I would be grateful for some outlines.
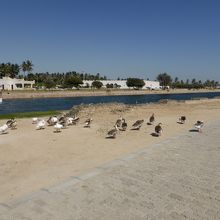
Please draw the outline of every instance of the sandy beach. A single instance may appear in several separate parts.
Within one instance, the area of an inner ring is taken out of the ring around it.
[[[202,100],[186,101],[185,103],[172,101],[167,104],[152,104],[131,106],[120,104],[92,105],[81,110],[79,114],[80,122],[76,125],[63,129],[61,133],[54,133],[54,127],[48,127],[44,130],[37,131],[32,123],[32,119],[18,119],[18,129],[14,130],[10,130],[8,134],[0,135],[0,148],[1,152],[0,157],[0,186],[0,202],[10,201],[45,187],[51,186],[66,179],[71,176],[77,175],[86,172],[95,167],[136,150],[161,141],[169,137],[188,131],[192,128],[196,120],[203,120],[206,124],[220,118],[220,99],[212,100]],[[116,139],[105,139],[106,132],[111,129],[121,114],[128,122],[128,127],[127,131],[119,133]],[[164,131],[161,137],[157,138],[150,135],[154,131],[154,126],[147,125],[147,121],[152,113],[155,113],[156,123],[162,122]],[[140,131],[130,131],[131,125],[138,119],[144,119],[145,121]],[[93,117],[93,122],[90,128],[83,128],[83,122],[88,117]],[[183,125],[177,124],[177,118],[182,115],[186,115],[187,119],[187,123]],[[2,124],[6,121],[1,119],[0,124]],[[198,133],[198,137],[203,134]]]
[[[74,97],[95,96],[107,96],[134,95],[155,94],[164,94],[185,93],[192,93],[205,92],[203,93],[212,92],[220,92],[220,89],[200,89],[196,90],[194,89],[190,90],[186,89],[170,89],[169,91],[165,90],[132,90],[134,89],[128,90],[121,90],[123,89],[117,90],[118,89],[110,90],[101,89],[99,90],[94,90],[90,89],[86,90],[85,89],[83,90],[50,90],[44,91],[46,90],[41,90],[35,91],[37,90],[9,91],[3,91],[2,95],[3,99],[14,99],[35,98],[43,98],[70,97]]]

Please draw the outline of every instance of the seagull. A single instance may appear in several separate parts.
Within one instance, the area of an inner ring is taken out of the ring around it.
[[[32,119],[32,124],[38,124],[36,123],[40,120],[36,117],[35,117],[33,118]]]
[[[6,134],[8,129],[9,128],[7,124],[4,124],[4,125],[0,127],[0,133],[2,134]]]
[[[139,130],[141,127],[144,121],[145,120],[138,120],[132,125],[132,129],[130,130]]]
[[[181,116],[179,119],[179,123],[184,124],[185,124],[186,118],[186,116]]]
[[[72,117],[68,117],[67,116],[66,121],[67,126],[75,124],[74,123],[74,119]]]
[[[117,125],[114,125],[114,129],[113,129],[109,131],[108,132],[106,136],[106,138],[115,138],[117,133],[119,129],[118,129]]]
[[[61,132],[61,129],[65,127],[61,124],[57,122],[54,126],[55,130],[55,132],[58,132],[56,133]]]
[[[159,136],[161,135],[163,130],[162,129],[161,125],[163,124],[161,123],[160,123],[156,126],[155,127],[155,133],[158,137]]]
[[[154,112],[149,119],[149,123],[147,124],[152,125],[154,123],[155,119]]]
[[[84,123],[84,127],[86,128],[90,128],[90,125],[93,119],[91,118],[87,119]]]
[[[51,116],[47,121],[47,122],[50,126],[55,125],[58,121],[58,120],[57,116]]]
[[[121,126],[120,130],[122,131],[126,131],[127,127],[127,124],[124,118],[123,117]]]
[[[204,125],[204,122],[202,121],[197,121],[194,125],[196,129],[200,132],[202,132],[202,130],[201,130]]]
[[[9,120],[5,123],[7,124],[9,128],[14,129],[16,129],[17,125],[17,123],[15,119],[13,118]]]
[[[39,120],[36,126],[37,131],[38,130],[45,129],[46,124],[45,120],[41,119],[43,120]]]

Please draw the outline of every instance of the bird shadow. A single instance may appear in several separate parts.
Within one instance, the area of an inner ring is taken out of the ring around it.
[[[141,129],[139,128],[132,128],[129,130],[138,131]]]
[[[113,136],[109,136],[111,137],[105,137],[105,139],[115,139],[115,137]]]
[[[151,136],[155,137],[159,137],[159,134],[158,134],[154,132],[150,134],[152,135]]]
[[[190,129],[189,132],[200,132],[196,129]]]
[[[181,122],[177,121],[178,124],[183,124],[185,123]]]
[[[147,125],[152,125],[152,123],[148,122],[147,121]]]
[[[1,135],[5,135],[9,133],[10,132],[5,132],[1,133]]]

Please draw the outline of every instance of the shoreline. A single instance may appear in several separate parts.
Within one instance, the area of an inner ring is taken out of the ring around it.
[[[196,93],[203,93],[220,92],[220,89],[210,90],[204,89],[198,90],[176,89],[172,89],[168,91],[163,90],[159,91],[139,90],[103,90],[97,91],[99,90],[93,91],[77,90],[69,91],[71,90],[65,91],[59,91],[61,90],[55,91],[35,91],[37,90],[31,91],[4,91],[2,95],[2,98],[6,100],[11,99],[29,99],[48,98],[52,98],[73,97],[81,97],[102,96],[113,96],[134,95],[142,95],[163,94],[175,94]]]

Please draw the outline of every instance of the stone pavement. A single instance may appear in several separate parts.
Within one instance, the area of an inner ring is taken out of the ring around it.
[[[111,220],[168,219],[170,220],[195,219],[201,220],[206,219],[220,219],[220,122],[216,122],[205,127],[203,133],[189,132],[143,149],[116,160],[97,168],[90,172],[81,176],[73,176],[68,180],[60,184],[50,188],[41,190],[33,194],[10,203],[0,203],[0,220],[25,220],[29,219],[46,220],[100,220],[98,219]]]

